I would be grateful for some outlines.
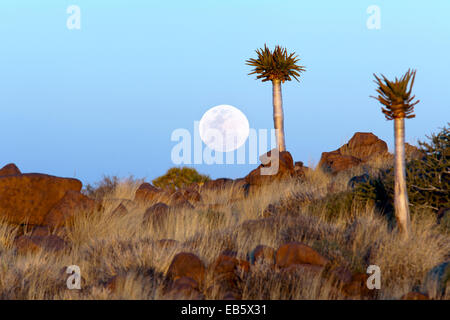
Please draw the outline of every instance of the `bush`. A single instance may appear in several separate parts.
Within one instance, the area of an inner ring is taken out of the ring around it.
[[[173,190],[182,188],[190,185],[194,183],[202,183],[210,180],[209,176],[198,173],[194,168],[184,167],[179,168],[175,167],[168,170],[164,175],[157,178],[152,181],[153,185],[160,188],[168,188]]]
[[[101,180],[93,184],[89,184],[84,187],[82,191],[83,194],[93,199],[101,200],[105,198],[107,195],[111,195],[120,183],[130,183],[143,182],[140,180],[136,180],[133,176],[123,179],[121,179],[116,176],[104,176]]]

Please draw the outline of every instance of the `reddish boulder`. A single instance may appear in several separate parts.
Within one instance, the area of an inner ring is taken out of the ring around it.
[[[379,156],[385,156],[388,152],[388,147],[386,143],[375,135],[373,133],[357,132],[349,141],[348,143],[343,146],[339,149],[340,153],[345,156],[345,155],[352,156],[364,162],[368,161]]]
[[[183,277],[189,277],[193,279],[201,285],[203,283],[205,275],[205,266],[199,257],[194,254],[185,252],[176,254],[172,261],[167,272],[168,277],[174,280]]]
[[[164,203],[159,202],[155,204],[148,208],[144,214],[144,223],[151,223],[155,225],[161,226],[167,218],[169,211],[169,206]]]
[[[194,207],[188,200],[185,195],[182,191],[179,190],[169,195],[169,204],[177,208],[184,208],[193,209]]]
[[[291,155],[288,151],[284,151],[280,152],[278,157],[271,158],[273,152],[278,152],[278,149],[274,149],[262,155],[261,154],[260,159],[262,164],[257,168],[250,172],[245,178],[246,183],[252,186],[259,186],[271,183],[272,182],[281,180],[292,177],[296,174],[295,173],[293,159]]]
[[[323,152],[318,166],[324,170],[324,171],[329,172],[333,174],[343,171],[347,170],[360,164],[361,160],[350,155],[343,155],[338,152],[340,151],[333,151],[331,152]]]
[[[309,264],[311,265],[324,266],[330,261],[319,253],[310,247],[304,244],[297,242],[292,242],[280,246],[276,253],[276,266],[279,268],[286,268],[295,265]]]
[[[20,175],[21,173],[21,172],[15,164],[11,163],[12,164],[7,164],[7,165],[0,169],[0,177],[14,175]]]
[[[134,200],[142,203],[149,202],[155,200],[162,193],[161,189],[157,188],[149,183],[144,183],[140,185],[140,186],[136,191]]]
[[[100,210],[101,205],[95,201],[77,191],[68,191],[60,201],[56,204],[53,207],[45,217],[43,224],[53,228],[62,226],[71,221],[75,215],[82,213],[86,213],[91,214],[97,210]]]
[[[182,192],[185,199],[191,203],[197,203],[202,201],[202,198],[199,192],[195,190],[191,189],[183,189]]]
[[[17,224],[27,223],[33,225],[42,225],[47,214],[65,195],[69,191],[78,192],[82,189],[82,184],[79,180],[67,178],[62,178],[41,174],[24,174],[18,175],[0,177],[0,216],[6,218],[6,221]]]
[[[199,286],[198,282],[190,277],[183,276],[173,281],[164,296],[165,299],[178,300],[203,300],[204,296],[199,290]]]
[[[388,150],[387,143],[371,133],[356,132],[349,142],[338,149],[330,152],[323,152],[320,160],[318,166],[320,168],[326,172],[329,172],[334,174],[349,169],[358,165],[379,157],[384,157],[388,155]]]
[[[367,282],[369,275],[364,273],[356,273],[352,275],[351,281],[345,284],[342,288],[343,294],[349,297],[369,297],[373,296],[376,291],[377,290],[370,290],[367,286]]]

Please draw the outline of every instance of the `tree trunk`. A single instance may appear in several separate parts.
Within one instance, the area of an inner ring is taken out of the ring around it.
[[[284,119],[282,103],[281,82],[280,80],[272,80],[273,88],[273,111],[274,127],[276,131],[277,145],[280,152],[287,150],[285,146],[284,125]]]
[[[395,118],[394,121],[395,151],[395,160],[394,167],[395,177],[394,200],[395,213],[398,225],[403,234],[408,238],[410,234],[410,217],[408,199],[406,184],[405,159],[405,127],[404,118]]]

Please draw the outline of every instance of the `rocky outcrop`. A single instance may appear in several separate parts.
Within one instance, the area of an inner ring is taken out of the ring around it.
[[[17,166],[15,164],[12,163],[8,164],[0,169],[0,177],[8,176],[13,175],[20,175],[21,173],[21,172]]]
[[[383,157],[388,155],[388,146],[385,142],[372,133],[356,132],[349,142],[338,149],[330,152],[323,152],[318,167],[327,172],[333,173],[334,174],[349,169],[362,163],[365,163],[379,157]]]
[[[253,186],[260,186],[268,184],[275,181],[279,181],[285,179],[293,177],[295,175],[294,164],[293,159],[290,153],[286,151],[279,152],[278,157],[273,153],[278,151],[276,148],[260,156],[261,164],[260,166],[249,173],[245,178],[248,185]]]
[[[154,186],[149,183],[145,183],[141,184],[137,190],[136,190],[134,199],[136,202],[143,203],[154,201],[157,197],[161,195],[162,191],[162,190]]]
[[[72,220],[75,215],[80,214],[91,214],[101,209],[101,205],[95,201],[77,191],[69,190],[60,201],[54,205],[44,219],[43,224],[52,228],[56,228],[66,224]]]
[[[41,225],[49,212],[68,192],[74,192],[79,193],[82,187],[82,183],[78,179],[63,178],[42,174],[31,173],[27,174],[11,175],[0,177],[0,216],[4,218],[10,223],[19,224]]]

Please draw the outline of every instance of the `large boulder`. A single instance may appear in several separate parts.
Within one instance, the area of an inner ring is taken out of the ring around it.
[[[158,196],[160,196],[163,191],[160,189],[154,186],[149,183],[144,183],[140,185],[140,186],[136,191],[134,200],[137,202],[143,203],[148,202],[155,200]]]
[[[0,177],[14,175],[20,175],[21,173],[21,172],[17,166],[15,164],[12,163],[8,164],[0,169]]]
[[[334,174],[351,168],[363,163],[370,161],[379,157],[384,157],[388,155],[388,146],[385,142],[372,133],[356,132],[349,142],[338,149],[330,152],[323,152],[320,160],[318,166],[320,168],[326,172],[329,172]]]
[[[174,281],[182,277],[189,277],[193,279],[200,285],[203,283],[206,269],[204,264],[199,257],[194,254],[185,252],[176,254],[172,261],[167,272],[167,276]]]
[[[276,253],[276,266],[279,268],[286,268],[290,267],[294,265],[302,265],[306,264],[320,266],[325,266],[329,261],[329,260],[316,251],[310,247],[304,244],[297,242],[291,242],[283,245],[279,247]]]
[[[338,151],[333,151],[331,152],[323,152],[319,163],[319,167],[325,171],[332,173],[336,173],[347,170],[360,164],[361,160],[350,155],[343,155]]]
[[[184,276],[179,278],[172,282],[163,297],[163,299],[176,300],[203,300],[204,296],[199,290],[199,285],[197,281],[189,277]]]
[[[8,176],[0,177],[0,217],[5,218],[9,223],[20,224],[42,225],[47,214],[65,195],[68,191],[79,192],[82,187],[82,183],[78,179],[63,178],[42,174],[31,173],[31,174],[12,175]]]
[[[69,190],[59,202],[54,205],[44,219],[43,224],[52,228],[56,228],[64,225],[73,219],[76,214],[83,213],[91,214],[95,211],[100,210],[101,205],[95,201],[77,191]]]
[[[260,156],[261,165],[257,168],[252,171],[245,177],[245,181],[251,186],[259,186],[271,183],[271,182],[278,181],[289,178],[293,177],[295,174],[294,164],[293,159],[290,153],[286,151],[279,152],[278,157],[272,154],[279,151],[276,149],[274,149]]]
[[[388,147],[385,141],[382,140],[372,133],[357,132],[349,141],[348,143],[342,146],[339,150],[342,155],[349,155],[361,160],[362,162],[366,162],[379,156],[385,156],[388,152]]]
[[[158,202],[150,207],[145,211],[143,219],[144,219],[144,223],[150,223],[154,225],[155,226],[161,227],[167,219],[169,212],[169,206],[164,203],[160,202]]]
[[[347,297],[351,298],[374,297],[376,294],[377,290],[373,290],[369,289],[367,285],[367,281],[369,277],[369,275],[365,273],[356,273],[352,275],[350,282],[345,283],[342,287],[342,293]]]

